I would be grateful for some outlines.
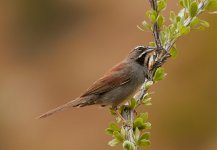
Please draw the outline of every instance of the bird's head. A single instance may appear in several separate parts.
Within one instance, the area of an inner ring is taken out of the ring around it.
[[[129,59],[130,59],[145,67],[149,70],[151,70],[158,59],[158,53],[156,52],[156,48],[152,48],[143,46],[138,46],[135,48],[129,53],[128,58]]]

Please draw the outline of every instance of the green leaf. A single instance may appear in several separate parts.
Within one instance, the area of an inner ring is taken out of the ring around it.
[[[144,28],[151,31],[152,29],[151,25],[149,24],[145,21],[143,21],[142,24]]]
[[[126,134],[126,132],[124,128],[122,127],[120,132],[123,138],[125,138]]]
[[[205,5],[205,10],[209,10],[214,8],[217,7],[217,0],[209,0],[206,6]]]
[[[153,81],[150,81],[146,82],[144,86],[146,88],[144,89],[148,89],[153,85]]]
[[[185,17],[184,18],[186,10],[185,8],[184,8],[180,10],[178,14],[178,16],[179,16],[184,19]]]
[[[146,92],[146,94],[142,97],[145,99],[150,98],[151,94],[152,94],[154,93],[150,93]]]
[[[138,116],[143,119],[143,122],[146,122],[148,119],[148,113],[147,112],[143,113],[142,113]]]
[[[185,35],[189,33],[190,31],[190,27],[188,26],[189,27],[183,26],[181,26],[180,29],[180,33],[183,35]]]
[[[165,0],[161,0],[159,1],[158,2],[158,6],[157,11],[159,12],[165,9],[166,7],[166,1]]]
[[[111,129],[114,131],[120,131],[120,129],[116,123],[111,123],[109,127]]]
[[[148,106],[152,105],[151,100],[151,98],[146,98],[148,99],[145,99],[141,102],[145,105]]]
[[[156,43],[154,42],[149,42],[149,46],[155,47],[156,45]]]
[[[191,28],[193,28],[199,24],[200,22],[198,18],[196,17],[194,17],[191,22],[190,25]]]
[[[135,119],[134,122],[134,127],[138,127],[139,128],[144,126],[144,122],[143,118],[139,117]]]
[[[108,145],[112,147],[116,146],[120,143],[122,142],[116,139],[114,139],[108,142]]]
[[[207,29],[203,26],[199,26],[194,29],[200,30],[204,30]]]
[[[151,129],[151,124],[152,123],[148,122],[144,124],[144,129]]]
[[[204,30],[205,28],[209,27],[209,23],[207,21],[201,20],[197,18],[193,19],[190,25],[192,28],[200,30]]]
[[[177,50],[174,46],[170,49],[170,53],[171,57],[175,59],[177,56]]]
[[[134,132],[136,142],[137,141],[139,140],[140,136],[140,130],[136,127],[135,131]]]
[[[207,12],[210,14],[217,14],[217,11],[213,11],[211,12]]]
[[[153,104],[150,102],[145,103],[146,106],[151,106]]]
[[[198,9],[198,5],[196,1],[195,1],[191,3],[190,10],[190,16],[193,18],[197,13]]]
[[[149,140],[143,139],[141,140],[140,140],[138,145],[142,147],[147,147],[151,145],[149,144],[151,144]]]
[[[110,127],[106,129],[105,132],[110,135],[113,135],[114,131],[120,131],[120,129],[116,123],[112,123],[108,126]]]
[[[157,19],[157,12],[153,10],[150,10],[146,12],[147,17],[153,22],[151,23],[155,23]]]
[[[160,67],[156,70],[156,71],[154,75],[153,80],[155,82],[157,82],[163,79],[164,79],[165,75],[166,75],[165,72],[164,68]]]
[[[181,17],[179,16],[176,17],[176,22],[180,22],[181,21]]]
[[[165,35],[165,31],[161,31],[163,32],[160,32],[160,39],[163,45],[165,44],[166,40]]]
[[[183,0],[179,0],[179,4],[183,7],[184,7],[184,3]]]
[[[174,11],[170,11],[170,20],[172,23],[176,23],[176,16]]]
[[[112,135],[113,135],[113,131],[114,133],[113,129],[109,128],[108,127],[105,131],[107,134]]]
[[[164,18],[161,14],[159,17],[158,15],[157,22],[159,27],[163,27],[162,26],[164,23]]]
[[[190,6],[190,0],[183,0],[183,3],[184,7],[188,9]]]
[[[124,150],[135,150],[135,146],[132,142],[128,141],[124,141],[123,146]]]
[[[146,93],[142,100],[142,103],[146,105],[147,106],[151,105],[151,98],[149,93]]]
[[[129,101],[129,105],[131,109],[135,109],[137,106],[137,100],[135,98],[131,98],[130,103]]]
[[[119,140],[118,141],[122,142],[124,139],[121,134],[120,132],[116,131],[114,131],[113,134],[115,139]]]
[[[200,21],[200,25],[202,25],[204,27],[208,28],[209,27],[209,23],[207,21],[201,20]]]
[[[144,139],[149,140],[150,138],[150,132],[145,132],[144,134],[140,136],[139,140],[143,140]]]
[[[115,117],[116,123],[120,123],[122,119],[118,116]]]
[[[114,109],[110,108],[110,112],[114,117],[116,115],[116,111],[115,113]]]

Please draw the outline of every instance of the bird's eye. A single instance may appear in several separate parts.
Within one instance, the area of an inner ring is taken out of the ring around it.
[[[145,48],[144,46],[138,46],[134,49],[137,50],[138,52],[142,52],[146,49]]]

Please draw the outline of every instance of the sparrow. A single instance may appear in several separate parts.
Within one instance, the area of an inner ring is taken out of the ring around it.
[[[116,107],[133,96],[146,80],[151,78],[151,71],[156,61],[158,53],[157,54],[154,48],[142,46],[138,46],[132,50],[125,59],[116,65],[112,68],[103,76],[93,83],[85,92],[75,99],[66,103],[39,116],[39,118],[44,118],[49,116],[55,113],[74,107],[82,107],[92,105],[99,105],[103,107],[106,106],[112,106],[112,109]]]

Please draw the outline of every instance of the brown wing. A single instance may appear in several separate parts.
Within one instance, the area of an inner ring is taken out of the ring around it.
[[[85,93],[80,96],[83,97],[84,97],[91,94],[101,94],[111,90],[112,89],[117,87],[121,85],[123,85],[129,82],[130,80],[129,70],[128,72],[124,71],[127,68],[125,67],[129,67],[125,62],[121,63],[112,68],[112,69],[101,78],[95,82],[94,83]]]

